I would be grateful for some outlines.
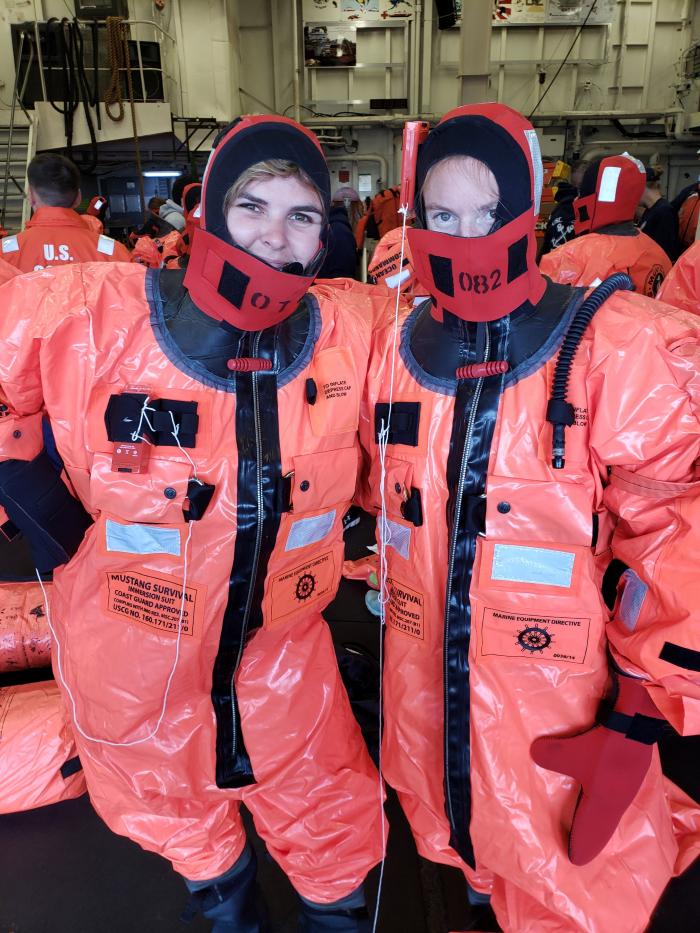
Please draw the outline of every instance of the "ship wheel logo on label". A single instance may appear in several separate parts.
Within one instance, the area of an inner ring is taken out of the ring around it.
[[[316,579],[311,573],[305,573],[298,579],[296,586],[296,598],[300,601],[304,601],[311,597],[316,588]]]
[[[533,626],[524,628],[517,636],[517,641],[522,651],[535,652],[542,652],[551,645],[553,637],[547,630],[538,626]]]

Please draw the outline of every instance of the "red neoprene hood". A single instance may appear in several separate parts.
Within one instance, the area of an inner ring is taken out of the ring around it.
[[[575,235],[596,231],[606,226],[632,221],[638,204],[646,185],[647,177],[644,165],[632,156],[625,154],[606,157],[591,164],[587,169],[582,180],[580,196],[573,201]]]
[[[191,213],[200,203],[202,196],[202,184],[198,182],[188,184],[183,190],[182,195],[182,204],[185,216]]]
[[[431,296],[434,315],[441,320],[445,310],[465,320],[486,321],[504,317],[528,301],[535,305],[544,293],[545,282],[537,269],[536,258],[535,223],[538,214],[542,183],[542,164],[537,136],[532,126],[521,114],[503,105],[486,103],[462,106],[446,114],[419,148],[416,172],[416,213],[419,225],[407,232],[417,278]],[[470,156],[484,163],[493,172],[499,187],[498,215],[491,233],[481,238],[463,238],[426,230],[422,190],[430,169],[443,159],[456,156]]]
[[[106,213],[107,203],[107,197],[100,195],[96,195],[91,200],[85,213],[98,218],[98,219],[103,220]]]
[[[240,174],[257,163],[271,159],[282,159],[300,166],[314,182],[320,193],[325,215],[328,216],[330,205],[330,181],[327,166],[319,143],[312,133],[287,118],[275,116],[247,116],[237,120],[219,134],[209,158],[202,185],[200,228],[195,228],[184,282],[197,306],[211,316],[245,330],[260,330],[275,325],[293,313],[315,278],[322,256],[321,248],[312,270],[303,270],[297,262],[288,269],[278,270],[235,244],[228,230],[224,213],[225,196]]]

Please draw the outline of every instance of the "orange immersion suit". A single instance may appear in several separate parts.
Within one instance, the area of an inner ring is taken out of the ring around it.
[[[569,241],[542,257],[539,270],[555,282],[577,286],[593,287],[615,272],[624,272],[630,276],[638,293],[651,297],[655,296],[664,278],[671,268],[671,262],[662,248],[647,235],[640,231],[633,231],[630,223],[629,235],[592,232]]]
[[[122,244],[103,234],[98,234],[89,228],[81,215],[69,208],[39,207],[21,233],[0,239],[0,257],[23,273],[65,263],[94,261],[105,262],[128,262],[130,258],[128,250]]]
[[[684,250],[688,248],[694,243],[700,215],[700,193],[696,190],[685,199],[679,209],[678,214],[679,240]]]
[[[377,534],[386,558],[383,767],[387,781],[396,789],[422,856],[461,868],[473,888],[491,892],[492,905],[504,933],[642,933],[667,882],[700,852],[700,807],[663,778],[656,741],[666,721],[684,736],[700,732],[700,586],[696,568],[700,523],[700,328],[697,318],[628,291],[630,279],[619,274],[590,294],[543,279],[534,261],[541,160],[533,126],[504,104],[467,104],[445,115],[419,146],[415,170],[417,226],[408,231],[415,273],[431,298],[401,316],[395,358],[393,325],[385,321],[375,333],[359,430],[366,454],[364,501],[381,515]],[[423,188],[434,164],[468,156],[489,166],[501,192],[489,232],[479,237],[451,236],[427,224]]]
[[[0,814],[19,812],[77,797],[85,793],[86,786],[60,691],[53,681],[0,688]]]
[[[80,796],[86,789],[68,715],[56,682],[20,683],[23,670],[50,666],[50,636],[42,591],[38,582],[2,581],[0,585],[0,813],[14,813]]]
[[[698,269],[700,265],[700,240],[689,247],[678,259],[664,281],[657,295],[658,299],[695,314],[700,314],[700,283],[698,279]]]
[[[0,672],[17,671],[33,668],[50,666],[50,635],[44,608],[44,600],[40,585],[36,582],[0,581]]]
[[[185,251],[185,245],[182,235],[177,231],[173,231],[162,237],[153,237],[146,235],[139,237],[135,242],[133,251],[130,255],[131,261],[140,263],[151,268],[159,268],[179,258]]]
[[[400,269],[401,251],[402,227],[397,227],[385,234],[377,245],[368,266],[368,274],[375,283],[384,285],[392,290],[398,288],[404,297],[410,302],[419,294],[424,294],[415,279],[411,261],[410,249],[407,240],[404,244],[404,250],[403,261]]]
[[[617,295],[607,301],[587,331],[574,364],[570,397],[578,414],[569,434],[565,471],[553,471],[549,462],[551,429],[544,418],[556,351],[571,317],[566,313],[550,333],[544,316],[540,348],[504,377],[492,377],[474,423],[474,449],[486,473],[486,498],[463,503],[465,512],[485,515],[472,563],[459,558],[450,577],[450,540],[446,520],[456,481],[451,436],[459,419],[455,403],[467,388],[425,371],[411,352],[412,335],[427,313],[425,306],[404,317],[393,394],[393,408],[411,427],[389,439],[386,462],[388,593],[386,613],[384,776],[398,792],[423,857],[461,867],[473,885],[480,880],[451,847],[445,795],[444,671],[450,644],[445,642],[446,592],[470,602],[469,689],[461,727],[468,729],[462,761],[450,761],[457,783],[463,767],[471,784],[471,836],[477,868],[494,873],[492,903],[505,933],[641,932],[671,875],[688,864],[685,843],[674,838],[674,821],[689,820],[693,856],[700,851],[699,808],[662,779],[657,753],[642,788],[602,855],[584,867],[572,867],[566,855],[564,827],[579,793],[576,781],[536,766],[528,755],[532,741],[543,735],[580,733],[593,722],[608,679],[607,639],[621,667],[645,679],[654,702],[679,732],[692,733],[700,729],[700,692],[691,662],[664,657],[664,644],[680,644],[691,659],[700,657],[698,627],[687,617],[700,606],[696,569],[686,556],[697,552],[700,521],[694,463],[700,452],[700,384],[691,358],[698,348],[697,324],[641,297]],[[375,428],[387,411],[392,325],[377,332],[360,430],[373,460],[369,502],[379,507],[379,473]],[[600,574],[613,555],[631,567],[615,619],[611,620],[600,596]],[[494,342],[505,340],[498,322],[489,325]],[[446,623],[458,630],[460,616]]]
[[[4,292],[6,310],[0,323],[0,383],[12,410],[0,423],[0,458],[32,460],[41,448],[40,413],[45,405],[70,484],[95,520],[74,557],[55,571],[50,610],[59,645],[53,656],[56,675],[75,700],[76,740],[95,808],[112,829],[165,856],[188,879],[212,879],[228,869],[242,851],[245,839],[237,808],[245,803],[270,851],[302,895],[315,902],[333,902],[355,890],[382,854],[378,779],[349,706],[322,611],[335,595],[343,563],[342,518],[354,494],[358,460],[358,414],[369,349],[372,304],[386,301],[359,284],[340,293],[330,285],[316,285],[289,321],[293,353],[278,373],[214,374],[200,361],[184,354],[170,333],[168,315],[187,311],[216,340],[248,341],[252,357],[279,352],[286,325],[232,337],[194,307],[181,287],[183,273],[133,265],[116,268],[88,264],[20,278]],[[133,431],[150,434],[149,462],[132,467]],[[240,781],[232,763],[248,756],[255,783]],[[127,430],[126,449],[117,439]]]

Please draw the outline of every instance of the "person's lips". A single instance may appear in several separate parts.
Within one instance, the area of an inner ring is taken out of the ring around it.
[[[266,263],[279,271],[286,265],[287,265],[290,260],[284,260],[268,258],[264,256],[258,257]]]

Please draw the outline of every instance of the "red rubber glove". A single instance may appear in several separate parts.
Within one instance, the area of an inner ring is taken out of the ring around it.
[[[609,841],[624,814],[636,795],[648,771],[652,757],[652,747],[658,739],[666,722],[654,705],[641,681],[624,676],[615,677],[617,692],[612,709],[590,730],[572,737],[538,739],[531,745],[531,757],[540,767],[573,777],[581,783],[581,789],[574,813],[569,839],[569,860],[576,865],[585,865],[598,855]]]

